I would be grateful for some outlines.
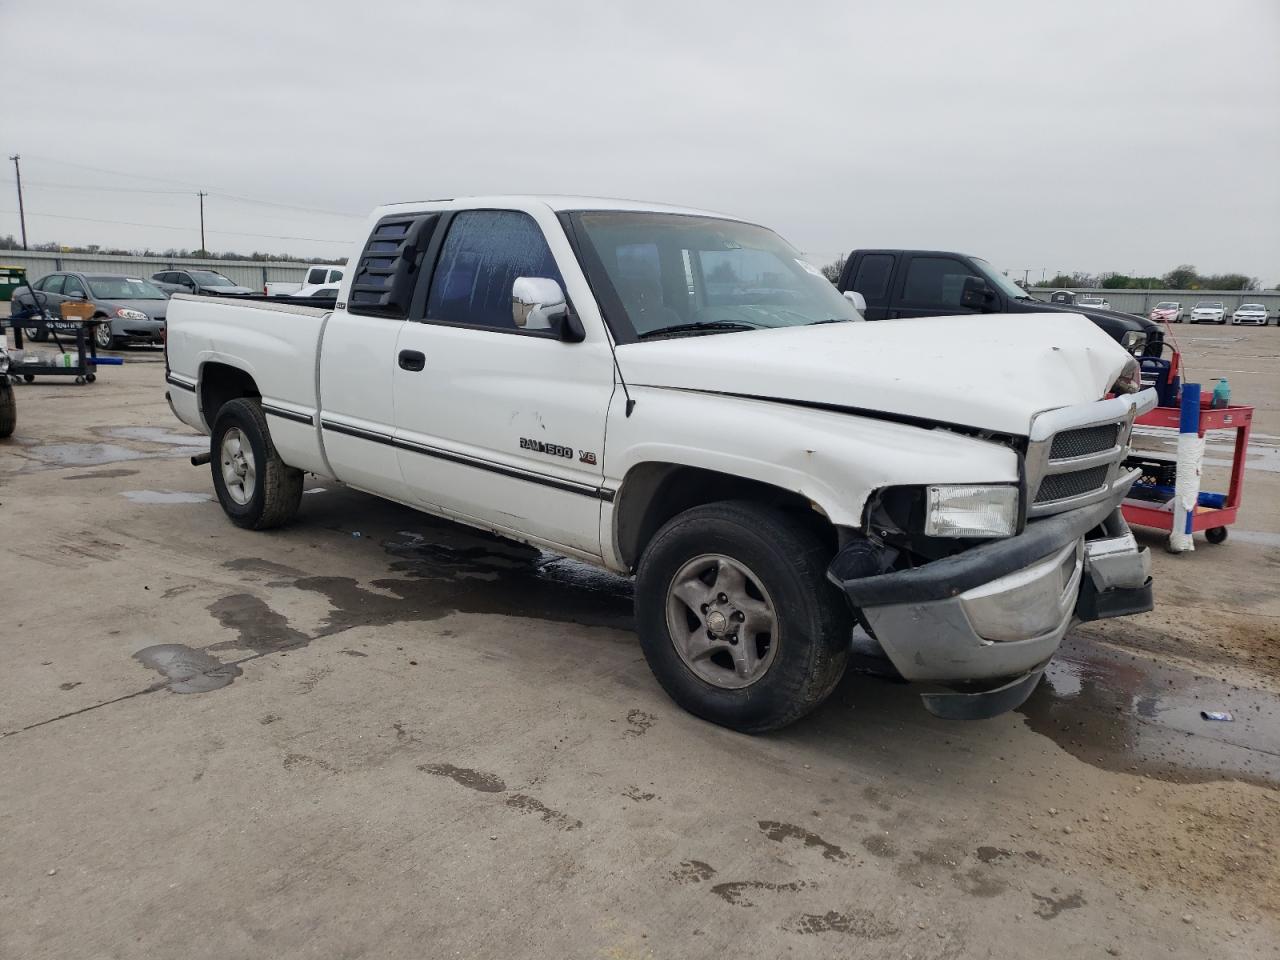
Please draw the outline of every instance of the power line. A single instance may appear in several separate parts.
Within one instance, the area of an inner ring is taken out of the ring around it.
[[[83,222],[117,225],[123,225],[181,231],[185,232],[191,228],[159,224],[89,218],[33,212],[33,216]],[[282,235],[267,235],[230,231],[210,230],[213,234],[247,237],[263,239],[293,240],[339,244],[348,244],[352,242],[348,239],[319,238]],[[14,214],[18,211],[0,209],[0,213]]]
[[[192,193],[204,189],[203,185],[185,181],[130,173],[36,155],[27,155],[48,163],[53,163],[115,176],[187,186],[193,189],[185,191],[152,191],[139,188],[109,187],[92,187],[64,184],[46,183],[41,185],[70,189],[91,190],[101,189],[112,192],[167,193]],[[288,204],[218,191],[209,191],[209,194],[236,201],[318,214],[363,219],[365,214]]]
[[[143,188],[100,186],[88,186],[45,181],[32,181],[28,180],[25,185],[38,187],[95,192],[111,192],[189,196],[194,191],[186,190],[152,190]],[[5,180],[6,183],[13,183],[13,180]]]

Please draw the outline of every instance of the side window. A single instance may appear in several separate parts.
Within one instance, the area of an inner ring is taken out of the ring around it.
[[[88,297],[84,287],[78,277],[70,276],[66,276],[63,287],[63,293],[68,296],[81,297]]]
[[[328,282],[333,283],[340,282],[343,278],[343,272],[340,270],[329,270],[329,278]]]
[[[63,290],[64,276],[60,274],[55,274],[43,279],[41,288],[43,291],[57,294],[61,294]]]
[[[172,282],[170,281],[171,274],[164,272],[159,272],[152,275],[151,279],[153,282],[164,283]]]
[[[540,229],[531,217],[521,212],[478,210],[459,213],[452,221],[440,252],[428,297],[426,315],[427,321],[455,323],[499,329],[517,330],[512,317],[511,299],[513,283],[517,277],[537,277],[553,279],[563,287],[563,280]]]
[[[175,274],[175,282],[188,288],[194,290],[197,286],[193,278],[188,273],[180,272]]]
[[[306,283],[309,285],[325,284],[326,272],[325,268],[313,268],[308,273]]]
[[[947,257],[917,257],[910,259],[902,302],[930,306],[954,307],[959,309],[964,279],[976,275],[960,261]]]
[[[892,254],[869,254],[862,257],[852,282],[852,289],[862,294],[868,303],[876,301],[884,301],[888,292],[888,286],[895,258]]]

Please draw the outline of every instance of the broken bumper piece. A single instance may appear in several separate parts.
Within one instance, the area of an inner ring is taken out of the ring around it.
[[[1031,523],[1020,536],[988,543],[914,569],[836,582],[863,616],[879,645],[904,679],[946,685],[952,692],[925,695],[925,706],[942,717],[987,718],[1017,707],[1028,697],[1069,628],[1078,622],[1143,612],[1152,608],[1149,551],[1139,548],[1114,502],[1106,502]]]

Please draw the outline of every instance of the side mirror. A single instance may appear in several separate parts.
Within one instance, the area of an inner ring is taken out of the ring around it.
[[[985,280],[979,277],[969,276],[964,279],[960,300],[960,306],[971,309],[981,309],[986,306],[991,298],[991,293]]]
[[[866,303],[864,296],[860,293],[854,290],[844,291],[843,296],[850,302],[859,315],[865,319]]]
[[[580,342],[585,336],[585,332],[577,318],[569,310],[564,293],[557,281],[548,278],[534,277],[519,277],[514,280],[512,291],[512,319],[517,328],[530,331],[545,331],[558,330],[561,339],[570,342]]]

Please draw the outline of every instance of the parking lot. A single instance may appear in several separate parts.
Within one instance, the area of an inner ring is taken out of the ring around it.
[[[229,525],[213,497],[208,470],[187,463],[205,444],[169,414],[159,351],[138,347],[89,387],[51,380],[18,387],[18,433],[0,448],[5,585],[0,715],[0,957],[723,957],[941,957],[1022,955],[1220,958],[1275,955],[1280,919],[1280,329],[1176,327],[1191,380],[1229,376],[1235,402],[1257,406],[1242,517],[1225,544],[1173,557],[1152,532],[1157,598],[1154,612],[1077,629],[1037,691],[1019,711],[987,722],[949,723],[926,715],[912,689],[852,671],[817,714],[778,734],[749,738],[699,721],[668,702],[648,671],[633,633],[628,582],[312,479],[297,523],[279,532],[254,534]],[[224,665],[189,693],[165,678],[171,659],[199,655]],[[1204,489],[1222,489],[1230,453],[1211,437]],[[1201,720],[1201,710],[1231,711],[1232,723]]]

